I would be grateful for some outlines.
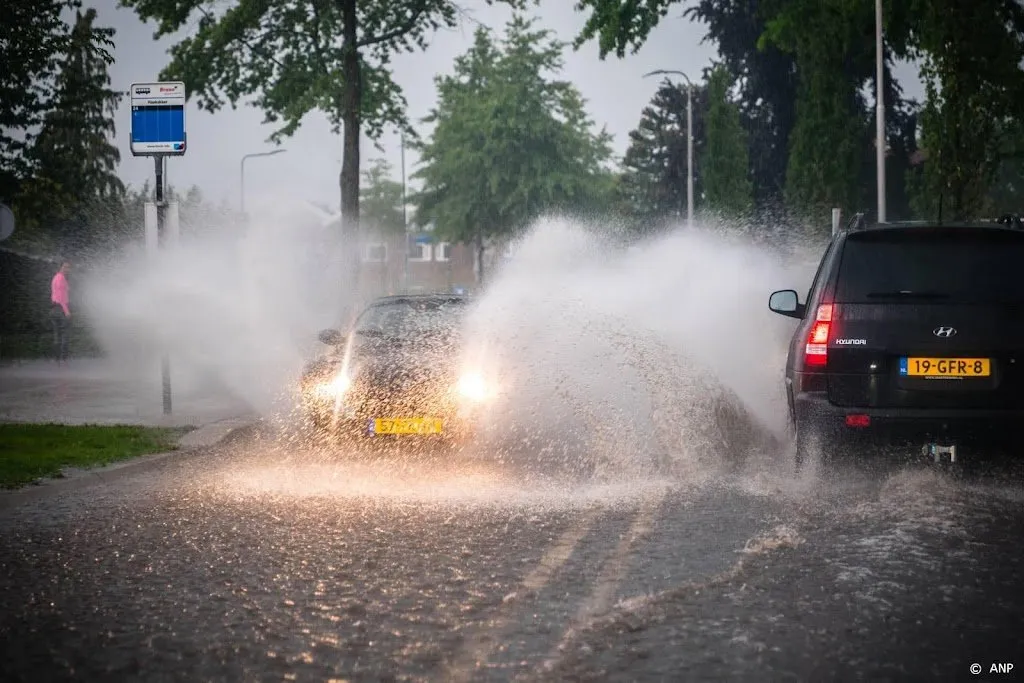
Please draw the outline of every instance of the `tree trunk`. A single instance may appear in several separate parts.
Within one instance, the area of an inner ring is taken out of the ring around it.
[[[476,237],[477,257],[478,270],[477,275],[477,285],[478,289],[483,286],[484,276],[484,255],[485,249],[482,229],[478,228]]]
[[[360,241],[359,189],[360,167],[361,103],[362,90],[361,69],[357,45],[358,35],[356,0],[340,0],[343,25],[343,91],[341,98],[343,133],[343,158],[340,176],[341,218],[342,239],[348,277],[349,292],[354,297],[358,291],[360,262],[359,253]]]

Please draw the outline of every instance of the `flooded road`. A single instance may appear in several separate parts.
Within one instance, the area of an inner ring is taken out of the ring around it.
[[[743,472],[691,481],[568,479],[540,468],[526,471],[479,456],[359,459],[305,453],[250,433],[229,446],[173,460],[159,470],[123,477],[8,510],[0,518],[0,658],[3,681],[64,680],[373,680],[896,680],[900,679],[995,680],[967,672],[971,663],[1018,662],[1023,651],[1018,625],[1024,601],[1020,547],[1024,532],[1021,488],[1003,478],[960,482],[932,471],[899,471],[880,476],[845,474],[831,481],[797,481],[776,462],[753,463]]]

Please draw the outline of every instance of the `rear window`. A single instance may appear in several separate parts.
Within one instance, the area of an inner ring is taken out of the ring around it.
[[[845,242],[837,281],[836,301],[842,303],[872,303],[903,300],[910,301],[1003,302],[1024,303],[1024,232],[978,228],[940,229],[929,229],[869,231],[852,235]]]

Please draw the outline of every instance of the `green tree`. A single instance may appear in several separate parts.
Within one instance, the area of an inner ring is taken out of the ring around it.
[[[488,238],[511,236],[544,212],[563,210],[592,210],[601,205],[611,184],[605,163],[611,158],[610,137],[605,131],[594,132],[581,96],[570,83],[545,76],[561,71],[564,44],[551,38],[549,31],[533,29],[533,22],[516,15],[507,25],[504,40],[497,45],[487,29],[478,28],[472,48],[456,60],[453,74],[436,78],[440,100],[425,122],[435,124],[429,140],[417,143],[422,167],[413,176],[423,182],[415,201],[420,222],[434,220],[439,234],[453,241],[474,241],[481,258]]]
[[[111,89],[108,67],[114,60],[108,50],[113,46],[114,29],[97,27],[95,9],[76,12],[66,50],[60,62],[53,108],[44,116],[41,128],[29,153],[36,163],[37,175],[48,182],[51,202],[46,218],[56,223],[62,248],[69,250],[80,250],[110,237],[99,232],[99,227],[106,222],[109,206],[119,201],[125,187],[116,174],[121,155],[112,140],[116,133],[115,118],[122,94]]]
[[[392,166],[383,158],[372,161],[369,167],[363,171],[363,186],[361,196],[361,208],[363,221],[369,228],[387,234],[402,234],[406,231],[405,217],[403,213],[403,186],[391,178]]]
[[[192,185],[183,191],[170,184],[165,189],[165,197],[168,202],[176,202],[178,207],[180,238],[185,240],[215,235],[219,237],[231,233],[242,235],[235,228],[243,225],[243,215],[225,199],[218,203],[211,202],[197,185]],[[141,239],[143,234],[145,203],[154,201],[154,189],[148,180],[140,187],[127,187],[120,203],[120,212],[113,222],[121,242]]]
[[[701,0],[684,11],[684,16],[704,23],[707,27],[706,39],[716,43],[723,66],[731,73],[739,76],[738,104],[744,129],[748,132],[750,171],[754,200],[759,207],[773,207],[782,204],[789,153],[789,140],[796,118],[797,69],[794,56],[772,45],[758,45],[759,38],[766,30],[768,21],[773,18],[775,9],[770,2],[720,2],[716,0]]]
[[[876,205],[876,152],[874,108],[876,45],[874,39],[875,5],[867,0],[789,0],[768,5],[771,16],[760,45],[773,44],[794,55],[798,76],[797,117],[790,140],[790,153],[787,174],[787,194],[796,209],[814,213],[817,223],[830,204],[854,211]],[[918,146],[915,134],[918,105],[904,99],[901,87],[892,75],[893,59],[913,56],[909,50],[920,21],[907,3],[884,3],[883,84],[886,122],[885,126],[887,220],[911,216],[905,177]]]
[[[852,0],[791,0],[783,4],[769,23],[761,44],[773,44],[795,55],[799,74],[796,105],[796,123],[791,134],[786,183],[787,204],[799,214],[818,217],[827,215],[831,207],[841,207],[846,213],[861,209],[863,160],[871,149],[865,102],[860,92],[874,55],[874,44],[865,45],[862,28],[873,26],[874,4]]]
[[[894,97],[900,98],[896,108],[886,115],[886,126],[889,146],[886,158],[886,186],[887,220],[911,220],[915,214],[911,204],[912,186],[909,181],[919,154],[917,134],[919,125],[920,105],[915,101],[903,101],[898,84],[892,83],[888,88]],[[868,191],[872,196],[864,201],[869,207],[877,199],[875,194],[876,186],[872,183],[876,178],[877,168],[875,154],[872,146],[870,158],[865,160],[866,167],[861,176],[867,179]],[[874,131],[874,117],[872,116],[869,128]]]
[[[1003,144],[1000,149],[999,163],[992,182],[989,187],[982,213],[987,216],[997,216],[1008,212],[1024,214],[1024,117],[1019,117],[1005,123],[1005,129],[999,134]]]
[[[705,207],[711,211],[735,216],[747,214],[752,208],[752,186],[749,177],[749,152],[746,133],[741,124],[738,107],[730,100],[730,91],[734,83],[733,77],[724,66],[720,65],[710,71],[708,82],[708,105],[705,130],[706,140],[701,157],[701,164]]]
[[[121,0],[121,5],[133,7],[142,19],[159,21],[158,37],[179,31],[198,17],[196,32],[171,48],[172,60],[160,77],[184,80],[190,94],[198,98],[201,107],[213,113],[229,101],[234,107],[240,99],[255,96],[254,104],[265,112],[267,122],[282,124],[271,137],[275,142],[294,133],[307,113],[318,109],[327,115],[335,132],[343,131],[343,162],[339,181],[344,230],[356,233],[359,225],[360,137],[363,130],[375,141],[387,126],[398,126],[413,135],[405,115],[405,98],[391,76],[389,61],[395,53],[425,48],[430,31],[457,26],[459,10],[454,0],[283,0],[279,2],[240,1],[227,8],[211,0]],[[517,7],[523,6],[527,0],[484,0],[489,4],[498,1]]]
[[[612,53],[621,59],[629,51],[636,53],[672,6],[688,4],[682,16],[707,24],[706,39],[716,43],[722,61],[731,73],[741,75],[739,86],[739,107],[744,128],[749,132],[751,175],[755,200],[760,207],[781,202],[789,149],[789,136],[795,121],[796,74],[794,57],[772,45],[758,46],[758,41],[775,10],[771,2],[721,2],[717,0],[699,0],[687,3],[682,0],[577,0],[576,9],[589,13],[585,25],[574,43],[577,49],[590,40],[597,39],[602,60]]]
[[[179,205],[179,225],[182,238],[199,238],[211,235],[221,235],[233,233],[237,235],[242,235],[235,228],[244,225],[244,216],[225,199],[218,203],[211,202],[197,185],[192,185],[185,192],[180,192],[174,187],[167,188],[167,195],[170,201],[176,201]]]
[[[45,116],[30,153],[38,165],[38,172],[81,201],[116,200],[124,193],[124,186],[117,175],[120,153],[113,141],[116,134],[115,118],[123,93],[111,89],[111,79],[107,68],[114,61],[108,49],[113,47],[114,29],[95,27],[96,11],[91,8],[84,13],[78,12],[74,21],[67,50],[61,61],[53,106]]]
[[[144,208],[146,203],[153,200],[153,190],[148,179],[140,188],[130,186],[126,187],[125,192],[122,198],[121,219],[118,225],[123,239],[130,240],[132,236],[138,239],[142,238],[145,218]],[[173,188],[167,187],[167,195],[172,197]]]
[[[65,0],[5,0],[0,6],[0,62],[3,66],[3,76],[0,80],[0,201],[12,202],[19,195],[21,184],[31,176],[33,165],[27,154],[44,114],[52,108],[53,80],[57,72],[58,57],[66,50],[69,37],[68,27],[62,17],[64,11],[78,6],[77,2]]]
[[[805,159],[824,113],[826,118],[841,118],[844,111],[861,119],[850,131],[850,138],[858,138],[846,155],[851,181],[849,192],[858,208],[874,190],[875,166],[869,113],[856,96],[865,83],[874,81],[873,3],[863,0],[824,0],[820,3],[803,0],[764,0],[760,2],[721,2],[717,0],[693,0],[682,15],[708,25],[706,38],[716,44],[724,66],[738,77],[739,105],[742,123],[748,133],[753,194],[757,207],[773,207],[783,195],[793,145],[799,146]],[[891,71],[892,57],[906,57],[917,19],[911,3],[885,2],[886,72],[884,83],[888,142],[892,151],[888,163],[890,207],[906,212],[906,200],[902,178],[915,148],[913,134],[914,110],[904,99]],[[611,52],[622,58],[628,49],[638,50],[672,6],[684,4],[682,0],[577,0],[577,9],[590,12],[576,46],[597,37],[603,58]],[[814,51],[843,50],[841,59],[831,58],[825,63],[817,63],[812,55]],[[809,117],[797,140],[791,140],[799,106]],[[801,42],[801,54],[812,56],[798,64],[797,37]],[[820,160],[798,161],[798,166],[814,167]],[[781,31],[788,40],[761,39],[767,32],[774,39]],[[809,31],[807,19],[818,23]],[[848,106],[851,99],[858,102],[856,107]],[[832,143],[817,142],[824,149]]]
[[[686,86],[675,84],[665,79],[643,112],[638,127],[629,133],[630,142],[622,163],[624,170],[620,190],[636,221],[636,226],[644,231],[654,229],[662,222],[685,216],[687,212],[687,101]],[[694,189],[695,200],[700,197],[702,190],[702,165],[696,162],[703,150],[707,90],[702,86],[696,86],[693,93]]]
[[[590,14],[575,42],[576,48],[597,37],[602,58],[613,52],[620,58],[624,57],[628,48],[632,48],[632,52],[636,53],[672,6],[684,2],[684,0],[576,0],[575,10],[580,11],[590,10]]]
[[[928,98],[921,116],[921,143],[927,154],[922,176],[916,188],[915,207],[921,217],[934,218],[938,212],[952,221],[974,218],[983,210],[990,188],[1000,172],[1005,151],[1013,148],[1013,126],[1007,123],[1019,118],[1020,104],[1024,95],[1024,74],[1020,67],[1024,54],[1024,7],[1010,0],[975,0],[969,3],[950,0],[917,0],[912,4],[918,18],[917,29],[911,38],[910,51],[923,61],[922,73]]]

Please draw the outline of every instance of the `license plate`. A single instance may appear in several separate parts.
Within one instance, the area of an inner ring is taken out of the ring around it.
[[[900,375],[910,377],[935,378],[958,378],[989,377],[991,373],[991,361],[987,358],[943,358],[905,357],[900,359]]]
[[[369,431],[374,434],[437,434],[442,432],[442,420],[438,418],[378,418],[370,421]]]

